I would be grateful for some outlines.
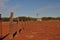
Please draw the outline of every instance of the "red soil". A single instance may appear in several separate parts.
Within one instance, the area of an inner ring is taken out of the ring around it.
[[[13,23],[13,30],[12,31],[13,31],[13,34],[16,31],[21,28],[22,30],[19,34],[17,34],[12,40],[60,40],[60,21],[41,21],[41,22],[32,22],[32,21],[28,21],[28,22],[19,22],[19,25],[15,22]],[[9,33],[9,22],[2,22],[2,38],[5,35]],[[10,37],[9,36],[5,38],[4,40],[10,40]],[[24,29],[22,29],[24,27]],[[19,26],[19,27],[18,26]]]

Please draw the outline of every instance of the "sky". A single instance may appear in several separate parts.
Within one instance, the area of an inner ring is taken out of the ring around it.
[[[60,0],[0,0],[0,14],[2,14],[2,17],[9,17],[10,16],[10,12],[14,12],[14,17],[23,16],[36,17],[60,17]]]

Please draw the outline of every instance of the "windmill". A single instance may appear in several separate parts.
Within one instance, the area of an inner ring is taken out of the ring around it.
[[[41,14],[38,13],[36,13],[37,19],[37,21],[42,21],[41,17],[40,19],[39,16]]]
[[[39,13],[36,13],[36,17],[38,18],[39,17]]]

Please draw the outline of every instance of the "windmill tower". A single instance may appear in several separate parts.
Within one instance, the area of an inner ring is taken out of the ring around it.
[[[37,12],[36,15],[37,19],[39,15]]]
[[[39,13],[36,13],[37,19],[37,21],[42,21],[41,17],[40,19],[39,17]]]

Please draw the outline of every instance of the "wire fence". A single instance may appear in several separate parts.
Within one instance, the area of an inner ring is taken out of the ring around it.
[[[8,40],[9,37],[9,40],[12,40],[15,36],[21,32],[22,29],[23,31],[24,23],[22,20],[21,23],[17,17],[17,22],[13,22],[13,12],[11,12],[10,19],[11,20],[7,22],[3,22],[1,18],[1,13],[0,16],[0,40],[6,40],[7,39]]]

